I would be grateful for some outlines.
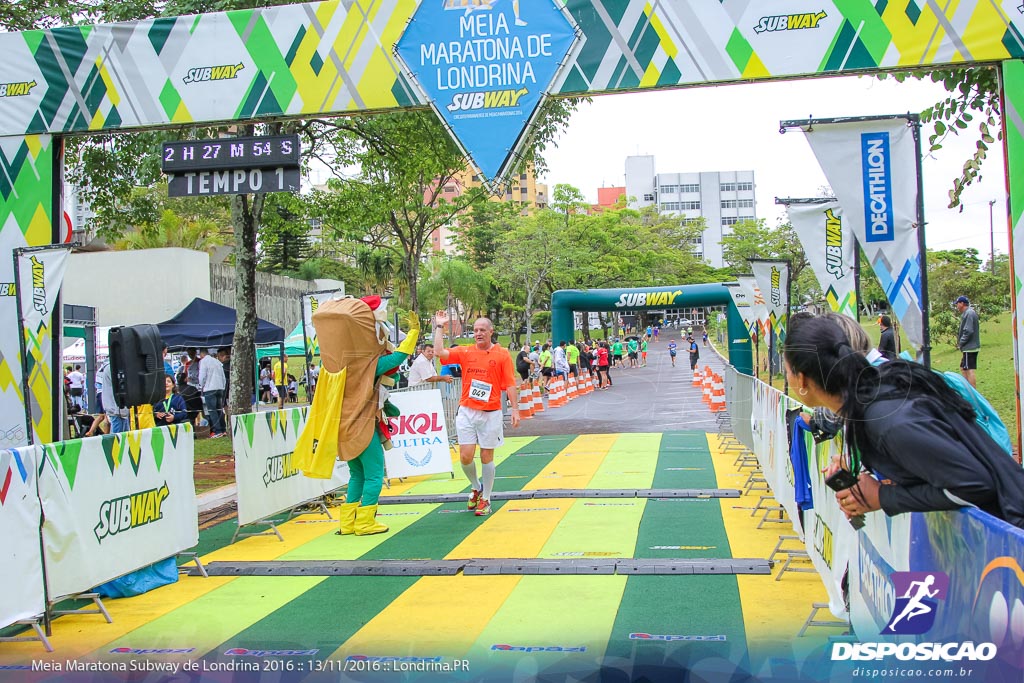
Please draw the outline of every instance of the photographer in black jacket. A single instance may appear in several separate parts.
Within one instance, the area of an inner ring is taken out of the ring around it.
[[[905,512],[945,510],[971,505],[1024,529],[1024,471],[976,424],[972,407],[936,374],[915,363],[897,360],[875,367],[853,349],[841,328],[832,321],[815,317],[792,326],[786,339],[784,355],[789,382],[805,405],[828,407],[845,421],[850,470],[858,476],[858,484],[835,494],[848,518],[881,509],[891,516]],[[867,472],[861,472],[861,465],[891,483],[884,484]]]

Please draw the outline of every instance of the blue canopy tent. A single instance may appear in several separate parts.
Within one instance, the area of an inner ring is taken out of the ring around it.
[[[232,346],[236,320],[236,311],[231,308],[200,298],[196,298],[172,319],[157,324],[164,343],[170,348],[196,347],[201,348]],[[257,319],[257,328],[255,338],[257,344],[282,343],[285,337],[284,329],[262,319]]]

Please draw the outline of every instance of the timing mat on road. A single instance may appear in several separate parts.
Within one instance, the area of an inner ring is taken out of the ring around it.
[[[814,602],[825,598],[816,574],[788,574],[782,582],[767,573],[597,574],[463,573],[448,575],[303,575],[299,572],[258,575],[183,576],[179,582],[134,598],[107,601],[113,624],[96,615],[67,615],[54,621],[54,653],[46,656],[37,642],[0,644],[0,666],[48,658],[114,660],[133,650],[187,650],[190,661],[225,662],[255,651],[302,651],[307,661],[334,662],[362,656],[468,659],[477,671],[517,666],[516,657],[528,656],[538,671],[576,671],[617,658],[679,668],[709,657],[742,660],[755,642],[791,642]],[[390,502],[377,515],[392,531],[369,537],[336,536],[337,521],[311,512],[278,525],[283,542],[272,536],[253,536],[229,545],[235,520],[202,531],[199,549],[203,563],[304,563],[416,561],[553,560],[660,560],[670,562],[767,558],[781,533],[790,529],[757,530],[749,511],[757,497],[600,497],[493,499],[491,516],[478,518],[462,502]],[[682,432],[508,438],[496,454],[495,491],[596,490],[736,490],[746,477],[733,467],[733,455],[718,452],[713,434]],[[395,484],[385,494],[416,499],[469,492],[462,472]],[[174,653],[156,656],[173,662]]]

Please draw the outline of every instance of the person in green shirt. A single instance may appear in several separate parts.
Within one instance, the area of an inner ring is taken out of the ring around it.
[[[645,367],[647,365],[647,361],[648,341],[645,337],[641,343],[641,357],[642,361],[641,363],[641,367]]]
[[[549,344],[544,344],[539,357],[541,372],[540,384],[543,391],[547,391],[547,385],[553,375],[553,356],[551,352]]]
[[[612,345],[612,361],[611,365],[613,366],[623,367],[622,358],[623,360],[623,345],[617,337]]]
[[[578,378],[578,372],[580,351],[573,342],[567,345],[566,352],[566,356],[569,366],[570,372],[574,378]]]
[[[637,368],[639,365],[638,358],[639,344],[636,338],[630,338],[627,343],[627,349],[629,361],[629,368]]]

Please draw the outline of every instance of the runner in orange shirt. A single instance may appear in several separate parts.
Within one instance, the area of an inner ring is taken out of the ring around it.
[[[477,318],[473,327],[475,345],[445,348],[443,339],[449,316],[443,311],[438,311],[434,320],[434,352],[442,362],[461,364],[462,370],[462,391],[456,423],[461,465],[472,487],[469,509],[474,509],[477,516],[486,516],[491,512],[490,501],[495,476],[494,449],[503,444],[502,390],[511,402],[511,422],[513,429],[519,425],[518,396],[511,357],[506,349],[492,342],[493,324],[488,318]],[[479,444],[482,467],[482,481],[478,479],[474,456]]]

